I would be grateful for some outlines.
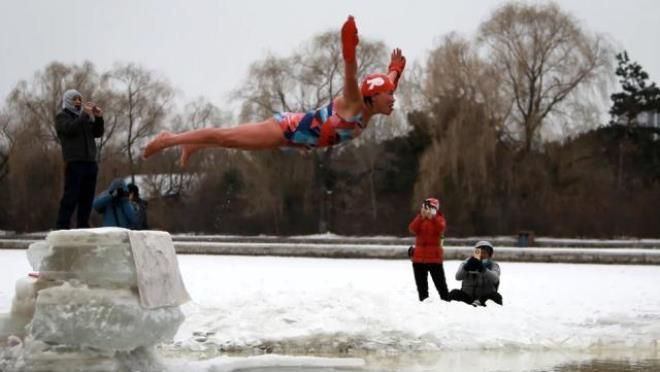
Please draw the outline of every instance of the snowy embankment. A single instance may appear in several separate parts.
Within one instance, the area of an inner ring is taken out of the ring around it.
[[[660,267],[642,266],[503,263],[501,288],[506,306],[491,305],[485,308],[475,308],[459,303],[442,303],[433,292],[430,302],[418,303],[410,263],[403,261],[369,260],[339,260],[296,258],[207,256],[179,256],[183,276],[194,300],[186,309],[188,317],[177,337],[181,347],[202,348],[206,345],[220,346],[228,350],[262,347],[278,350],[305,351],[332,348],[330,338],[339,352],[344,349],[379,350],[407,350],[519,348],[525,349],[556,348],[563,349],[597,347],[655,347],[660,337],[660,288],[656,285]],[[459,261],[445,262],[449,288],[456,288],[461,284],[453,279]]]
[[[239,255],[303,257],[352,258],[405,259],[409,245],[414,243],[413,238],[389,237],[350,237],[325,234],[319,235],[286,237],[266,236],[187,235],[173,235],[176,253],[185,254]],[[497,260],[508,262],[539,262],[637,264],[660,265],[660,240],[647,239],[639,240],[589,240],[538,238],[536,242],[537,246],[524,248],[515,246],[515,242],[512,238],[502,237],[492,237],[491,241],[495,244]],[[445,258],[449,260],[459,260],[470,254],[474,242],[480,238],[445,239]],[[26,249],[30,243],[38,239],[39,234],[28,234],[0,238],[0,249]]]
[[[163,345],[161,351],[166,356],[197,367],[255,364],[268,365],[268,360],[244,358],[245,355],[264,353],[316,356],[344,356],[353,358],[344,362],[357,367],[355,358],[373,355],[383,357],[424,353],[477,351],[504,352],[554,353],[565,360],[567,353],[631,351],[657,354],[660,337],[660,289],[657,285],[660,266],[587,265],[524,263],[502,263],[502,283],[500,289],[504,297],[504,307],[491,304],[484,308],[476,308],[460,303],[442,303],[433,290],[430,301],[422,303],[417,301],[410,262],[402,260],[355,260],[267,257],[179,255],[181,274],[194,301],[183,307],[186,318],[172,344]],[[30,270],[23,251],[0,251],[0,312],[8,312],[15,280]],[[460,286],[453,278],[459,261],[447,261],[445,267],[450,289]],[[270,364],[295,365],[296,358],[274,361]],[[234,351],[244,356],[236,360],[222,355]],[[216,358],[200,363],[197,358]]]

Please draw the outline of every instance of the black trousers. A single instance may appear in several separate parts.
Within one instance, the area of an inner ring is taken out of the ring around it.
[[[89,219],[95,192],[98,169],[97,163],[93,162],[70,162],[66,164],[64,189],[60,204],[56,225],[57,229],[69,229],[72,216],[77,206],[77,228],[85,228],[89,227]]]
[[[487,300],[491,300],[500,305],[503,305],[503,300],[501,295],[497,292],[493,292],[482,296],[478,298],[474,298],[469,294],[463,291],[458,289],[453,289],[449,294],[449,301],[460,301],[464,302],[468,304],[472,304],[477,299],[482,303],[480,304],[485,304]]]
[[[412,263],[412,265],[419,298],[420,302],[429,297],[428,288],[428,273],[430,273],[434,284],[442,300],[449,301],[449,295],[444,272],[443,263],[435,264]]]

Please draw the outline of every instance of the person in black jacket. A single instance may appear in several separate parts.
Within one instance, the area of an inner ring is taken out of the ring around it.
[[[101,137],[104,132],[103,110],[91,102],[83,102],[81,94],[73,89],[69,89],[63,94],[62,109],[55,117],[55,127],[60,143],[65,164],[65,181],[56,224],[57,229],[69,229],[72,216],[77,207],[77,228],[89,228],[89,217],[91,212],[95,191],[98,168],[96,160],[96,147],[95,138]]]

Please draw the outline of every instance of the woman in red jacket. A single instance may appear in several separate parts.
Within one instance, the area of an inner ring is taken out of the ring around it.
[[[443,250],[441,240],[443,236],[446,225],[445,218],[439,210],[439,201],[435,198],[427,198],[424,202],[420,211],[409,225],[409,231],[416,235],[415,246],[411,257],[416,285],[420,302],[428,297],[428,273],[430,273],[435,286],[442,300],[449,301],[448,290],[445,277],[443,265]]]

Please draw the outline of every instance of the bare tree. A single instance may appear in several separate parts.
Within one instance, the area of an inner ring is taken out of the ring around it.
[[[183,112],[175,115],[171,122],[172,129],[176,132],[202,128],[211,125],[219,127],[233,125],[232,113],[223,111],[203,97],[199,98],[184,105]]]
[[[85,62],[81,65],[67,65],[57,62],[52,62],[42,71],[35,73],[34,77],[30,82],[22,81],[10,92],[7,102],[10,115],[21,119],[15,122],[19,126],[29,121],[33,126],[38,125],[37,138],[45,144],[53,144],[58,142],[53,120],[55,116],[62,108],[62,96],[65,90],[73,88],[81,92],[86,99],[93,97],[98,85],[99,78],[94,66],[91,62]]]
[[[174,96],[174,91],[166,80],[156,76],[151,72],[134,64],[117,64],[112,71],[103,76],[104,88],[112,92],[113,109],[116,115],[117,135],[122,134],[125,139],[121,141],[121,147],[128,158],[131,176],[133,181],[136,171],[136,159],[134,155],[138,153],[143,140],[155,134],[160,128],[168,113],[169,106]]]
[[[460,190],[462,207],[465,212],[478,207],[480,196],[487,192],[489,176],[495,162],[496,148],[505,118],[509,114],[497,89],[501,81],[491,65],[481,59],[470,42],[454,34],[450,34],[430,53],[424,70],[414,78],[414,84],[420,111],[410,115],[411,124],[421,132],[428,144],[421,155],[413,203],[416,209],[419,200],[432,195],[441,197],[450,195],[450,190]]]
[[[172,194],[184,195],[187,191],[191,190],[194,182],[198,180],[201,174],[205,169],[210,170],[214,168],[213,159],[209,157],[210,152],[203,152],[191,159],[191,162],[183,169],[177,165],[177,161],[171,161],[179,154],[169,154],[169,165],[165,167],[166,175],[167,182],[151,183],[154,188],[153,192],[161,195]],[[171,129],[177,132],[201,128],[209,125],[219,126],[232,124],[232,117],[231,113],[223,111],[203,97],[201,97],[196,100],[185,104],[183,108],[183,112],[176,114],[169,122]]]
[[[10,116],[4,111],[0,111],[0,183],[2,183],[8,173],[8,162],[10,154],[13,148],[13,137],[9,129],[10,120]]]
[[[608,77],[611,69],[610,49],[602,36],[590,34],[580,28],[579,23],[570,15],[564,12],[555,3],[530,5],[523,3],[508,3],[494,11],[491,17],[480,26],[479,41],[486,45],[485,52],[496,67],[505,77],[502,87],[511,100],[513,108],[511,118],[512,132],[521,138],[524,152],[529,152],[535,142],[539,140],[539,131],[553,113],[561,114],[568,107],[562,107],[565,100],[579,87],[597,83],[600,78]],[[586,101],[591,97],[582,97]]]
[[[245,84],[235,92],[234,98],[244,100],[244,112],[253,116],[243,116],[241,120],[259,120],[266,116],[282,111],[304,111],[317,108],[339,95],[343,88],[343,61],[341,55],[339,34],[333,30],[316,36],[308,43],[288,57],[267,56],[263,61],[258,61],[251,66]],[[384,44],[362,39],[358,51],[358,74],[363,75],[369,71],[384,69],[388,54]]]

